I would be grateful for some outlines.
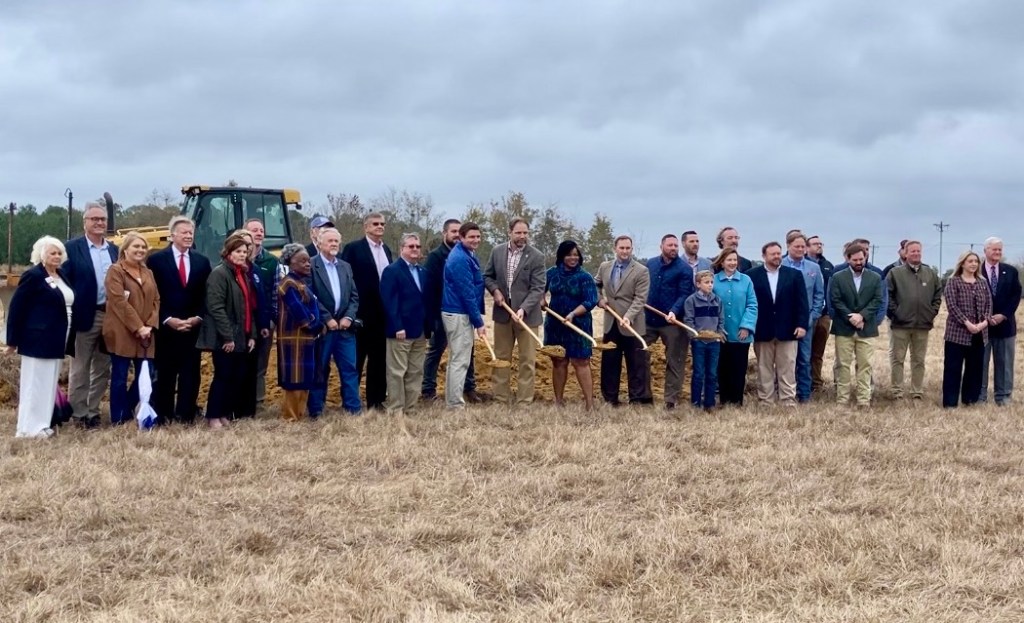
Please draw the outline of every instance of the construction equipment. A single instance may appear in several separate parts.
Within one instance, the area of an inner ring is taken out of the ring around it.
[[[214,260],[218,257],[225,239],[232,232],[243,227],[246,221],[257,217],[263,222],[265,233],[263,247],[275,255],[279,254],[282,248],[293,240],[289,218],[289,209],[301,209],[301,196],[299,191],[292,189],[270,189],[232,186],[218,187],[199,185],[185,185],[180,189],[183,195],[182,214],[193,220],[195,224],[194,248],[200,253]],[[109,193],[104,193],[108,214],[108,238],[116,244],[120,244],[126,234],[133,232],[140,234],[147,242],[151,252],[169,246],[169,233],[166,225],[120,229],[114,229],[114,203]]]

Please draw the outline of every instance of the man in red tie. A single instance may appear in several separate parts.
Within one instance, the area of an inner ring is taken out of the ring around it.
[[[156,359],[157,382],[154,388],[153,405],[161,423],[171,422],[192,423],[196,415],[200,376],[200,352],[195,347],[205,305],[205,286],[212,269],[209,260],[192,249],[195,227],[189,217],[175,216],[169,224],[170,246],[154,253],[146,261],[154,275],[160,296],[159,322],[160,327],[156,334]]]

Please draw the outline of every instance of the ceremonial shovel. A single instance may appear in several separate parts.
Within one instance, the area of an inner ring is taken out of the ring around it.
[[[640,334],[630,325],[626,325],[627,330],[641,342],[642,346],[642,350],[648,350],[649,346]],[[604,309],[614,317],[620,324],[623,323],[623,318],[608,304]]]
[[[667,314],[650,305],[645,304],[645,308],[657,314],[669,322],[685,329],[694,337],[698,337],[698,331],[676,319],[669,319]]]
[[[539,345],[539,351],[543,354],[553,357],[565,358],[566,354],[564,347],[560,346],[545,346],[539,337],[518,315],[512,308],[503,301],[499,305],[508,312],[514,321],[518,323]]]
[[[494,368],[507,368],[511,367],[511,362],[497,358],[491,345],[486,338],[479,338],[484,342],[491,357],[491,361],[487,362]]]
[[[592,343],[593,347],[597,350],[610,350],[615,348],[615,345],[602,342],[601,343],[597,342],[595,338],[571,322],[567,322],[565,317],[560,316],[549,307],[545,311],[549,314],[569,328],[582,336]]]

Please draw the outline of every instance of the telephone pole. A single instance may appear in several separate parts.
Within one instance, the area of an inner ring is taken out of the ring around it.
[[[939,231],[940,237],[939,260],[939,274],[940,278],[944,275],[942,262],[943,258],[943,237],[944,231],[950,227],[950,224],[941,221],[938,223],[934,223],[933,226]]]

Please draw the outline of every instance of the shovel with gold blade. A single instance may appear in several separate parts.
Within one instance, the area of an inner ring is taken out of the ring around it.
[[[635,337],[639,340],[642,345],[642,350],[648,350],[649,346],[640,334],[635,330],[631,324],[626,326],[626,329]],[[609,303],[604,309],[606,312],[611,314],[620,324],[623,323],[623,318],[614,310]]]
[[[538,349],[541,353],[549,356],[562,358],[566,357],[566,352],[563,346],[549,345],[544,345],[542,340],[539,337],[517,314],[508,304],[503,301],[499,305],[509,313],[513,320],[519,324],[537,343],[539,347]]]
[[[491,359],[488,363],[492,368],[507,368],[511,367],[511,362],[506,360],[498,359],[490,343],[486,338],[480,337],[480,338],[484,343],[490,355]]]
[[[615,345],[603,342],[599,342],[591,335],[586,332],[582,329],[571,322],[567,322],[566,318],[553,311],[549,306],[544,310],[561,323],[585,338],[590,342],[595,350],[610,350],[615,348]]]

